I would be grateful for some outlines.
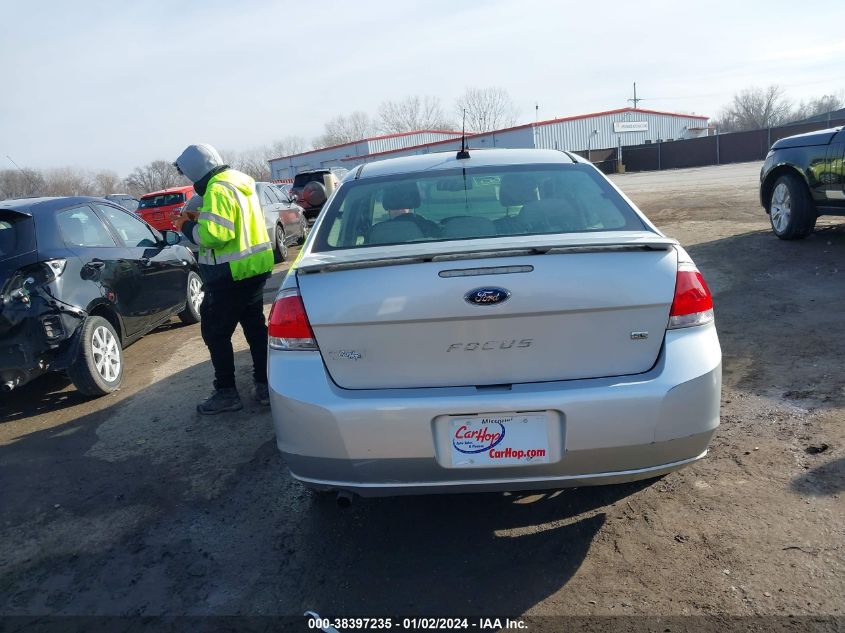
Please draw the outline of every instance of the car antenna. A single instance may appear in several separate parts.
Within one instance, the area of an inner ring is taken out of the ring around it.
[[[461,143],[461,148],[456,157],[458,160],[465,159],[469,159],[470,155],[466,145],[465,121],[466,117],[466,110],[464,107],[463,112],[462,132]]]

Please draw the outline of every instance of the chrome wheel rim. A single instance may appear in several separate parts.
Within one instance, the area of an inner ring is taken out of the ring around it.
[[[286,247],[284,243],[284,234],[282,230],[277,230],[276,234],[277,250],[280,255],[286,254]]]
[[[110,330],[103,326],[99,326],[94,331],[92,337],[92,352],[95,366],[98,373],[106,382],[114,382],[120,374],[121,365],[120,350],[119,345],[115,337]]]
[[[193,275],[190,277],[188,290],[189,300],[195,313],[199,314],[200,306],[204,297],[201,280],[197,276]]]
[[[781,183],[776,186],[772,195],[770,214],[772,225],[778,233],[785,231],[790,219],[791,213],[791,199],[788,188],[785,183]]]

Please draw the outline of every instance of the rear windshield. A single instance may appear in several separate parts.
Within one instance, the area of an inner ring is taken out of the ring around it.
[[[610,184],[591,166],[582,164],[554,165],[503,166],[409,174],[347,182],[338,191],[326,213],[313,247],[317,251],[384,245],[508,236],[611,231],[643,230],[645,226],[633,210]]]
[[[106,196],[106,198],[118,204],[129,211],[134,211],[138,209],[139,201],[129,196]]]
[[[310,173],[305,173],[296,175],[292,186],[296,188],[303,188],[307,183],[315,181],[323,183],[323,176],[330,172],[320,172],[316,173],[312,172]]]
[[[34,224],[32,217],[9,211],[0,210],[0,261],[24,253],[32,251],[36,248]]]
[[[141,198],[138,208],[142,209],[147,208],[153,208],[166,206],[183,203],[185,200],[185,193],[168,193],[147,197]]]

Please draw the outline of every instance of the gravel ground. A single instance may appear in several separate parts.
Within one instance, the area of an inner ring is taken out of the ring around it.
[[[332,500],[312,496],[290,478],[276,449],[268,411],[248,402],[243,412],[208,420],[194,414],[194,405],[209,389],[211,369],[197,326],[168,325],[126,350],[126,384],[117,394],[86,402],[61,377],[45,377],[0,400],[0,615],[294,615],[311,608],[324,615],[407,613],[633,615],[842,615],[845,608],[845,414],[843,315],[845,311],[845,224],[825,219],[810,238],[793,244],[776,240],[756,199],[759,163],[613,177],[659,227],[686,246],[713,288],[724,359],[722,422],[707,459],[655,482],[537,494],[489,494],[359,500],[348,510],[338,510]],[[248,352],[239,338],[237,360],[248,392]]]

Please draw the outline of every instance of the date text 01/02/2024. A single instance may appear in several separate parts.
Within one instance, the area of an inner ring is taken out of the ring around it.
[[[526,623],[523,619],[499,618],[495,617],[485,618],[439,618],[435,617],[377,618],[323,618],[312,612],[307,612],[308,628],[332,633],[347,630],[411,630],[500,630],[504,629],[521,630],[528,628]]]

